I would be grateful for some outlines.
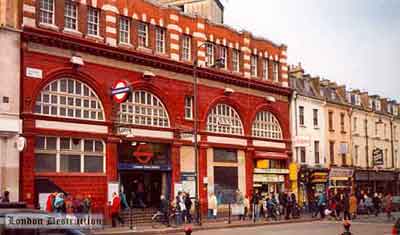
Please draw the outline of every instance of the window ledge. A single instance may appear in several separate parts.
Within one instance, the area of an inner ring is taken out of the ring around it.
[[[242,76],[242,73],[239,71],[232,71],[233,74],[240,76]]]
[[[195,120],[192,118],[184,118],[185,121],[188,121],[193,122]]]
[[[344,131],[341,131],[341,134],[346,134],[348,132]]]
[[[320,129],[320,127],[318,126],[314,126],[314,129]]]
[[[335,132],[335,130],[333,129],[329,129],[329,132]]]
[[[155,54],[156,56],[168,58],[169,57],[167,53],[166,55],[165,51],[164,53],[160,52],[155,52]]]
[[[98,35],[87,34],[85,38],[92,40],[99,41],[104,41],[104,38]]]
[[[63,31],[63,33],[72,34],[72,35],[81,36],[83,35],[83,33],[77,30],[66,28],[64,28]]]
[[[88,173],[70,172],[36,172],[35,175],[38,176],[56,176],[60,177],[67,176],[87,177],[100,177],[106,176],[106,173],[100,173],[102,172],[96,173]]]
[[[151,48],[139,46],[137,48],[138,52],[139,51],[151,54],[153,50]]]
[[[118,45],[119,46],[127,48],[133,48],[133,45],[130,43],[119,42]]]
[[[39,23],[39,27],[40,27],[56,31],[59,31],[59,27],[53,24],[43,23]]]
[[[302,124],[298,125],[302,128],[307,128],[306,125]]]

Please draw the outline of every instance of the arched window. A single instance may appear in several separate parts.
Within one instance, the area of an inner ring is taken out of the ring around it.
[[[224,104],[218,104],[210,113],[207,118],[207,130],[211,132],[231,134],[238,135],[243,135],[243,126],[240,118],[237,112],[231,106]]]
[[[169,127],[170,125],[168,115],[166,110],[164,106],[160,100],[155,96],[151,93],[144,91],[134,91],[127,101],[120,104],[119,115],[119,120],[121,123],[130,124],[151,126],[162,127]]]
[[[256,137],[260,137],[274,139],[282,139],[282,131],[279,123],[276,117],[271,113],[266,111],[263,111],[258,113],[254,122],[253,121],[252,130],[252,135]]]
[[[37,97],[35,105],[35,113],[42,115],[64,117],[79,119],[103,121],[104,119],[104,111],[100,100],[94,91],[87,85],[77,80],[70,78],[63,78],[54,81],[45,86]]]

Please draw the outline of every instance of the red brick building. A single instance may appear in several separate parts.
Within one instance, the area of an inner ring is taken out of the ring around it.
[[[103,210],[107,200],[109,182],[118,184],[131,200],[132,191],[150,205],[156,204],[160,194],[173,195],[174,191],[183,189],[195,194],[194,181],[195,177],[194,136],[190,133],[193,129],[193,87],[194,62],[197,57],[199,66],[197,70],[198,88],[199,191],[201,203],[206,208],[208,192],[214,192],[223,196],[223,202],[228,201],[234,190],[239,189],[249,195],[254,186],[264,190],[284,190],[288,183],[287,169],[291,152],[289,121],[289,94],[285,45],[278,45],[266,39],[258,38],[247,32],[237,32],[225,25],[210,24],[203,19],[181,14],[177,9],[160,6],[146,0],[117,1],[106,0],[23,0],[22,67],[22,103],[23,133],[27,140],[27,148],[23,151],[21,161],[21,200],[37,206],[39,194],[54,188],[65,191],[71,196],[92,194],[96,210]],[[119,104],[111,97],[111,87],[118,80],[125,80],[131,87],[131,94],[125,102]],[[218,57],[225,61],[223,69],[213,66]]]

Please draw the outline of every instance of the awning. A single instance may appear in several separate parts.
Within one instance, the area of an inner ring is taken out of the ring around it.
[[[288,159],[288,155],[285,153],[275,152],[271,152],[255,151],[254,159],[263,159],[280,160],[286,160]]]

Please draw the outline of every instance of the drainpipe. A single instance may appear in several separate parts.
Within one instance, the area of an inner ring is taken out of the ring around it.
[[[295,136],[299,135],[298,134],[298,130],[297,113],[297,101],[298,95],[297,91],[295,91],[293,92],[294,102],[294,120],[295,124],[294,122],[295,130]],[[296,163],[298,162],[298,151],[297,147],[295,147]]]

